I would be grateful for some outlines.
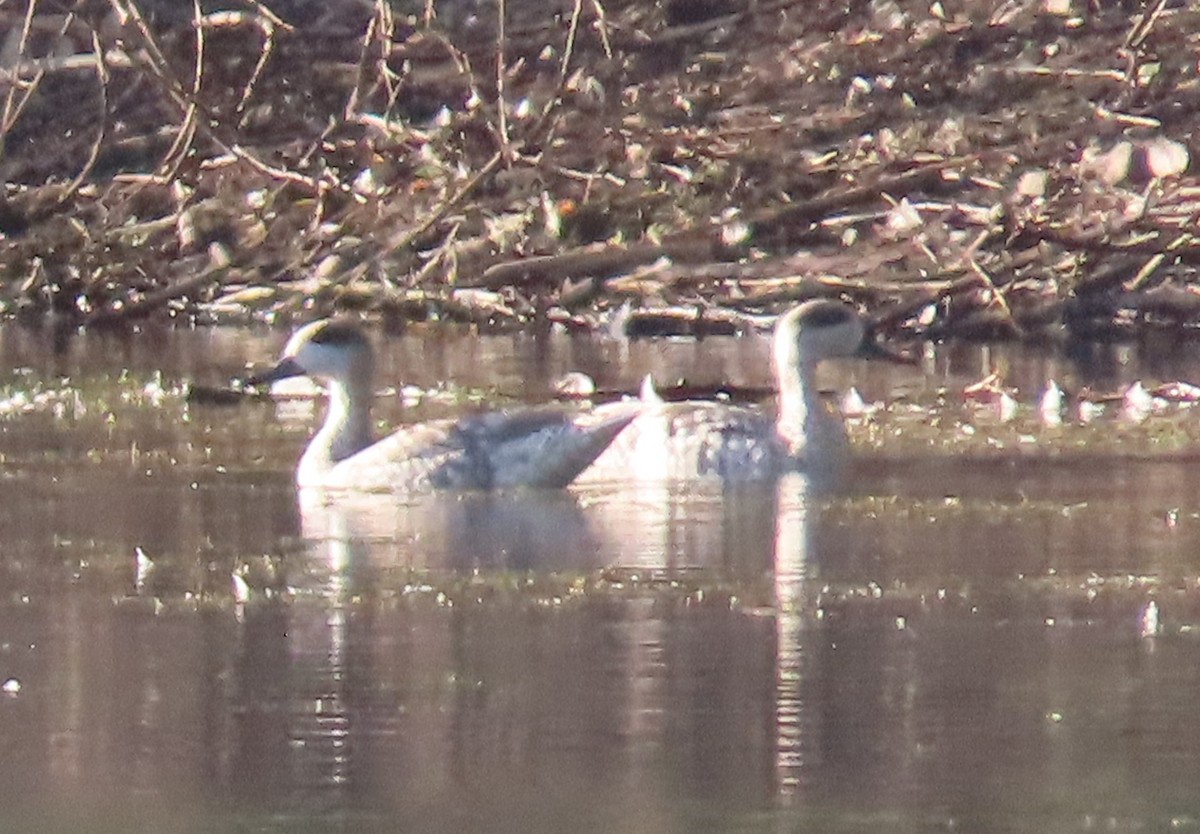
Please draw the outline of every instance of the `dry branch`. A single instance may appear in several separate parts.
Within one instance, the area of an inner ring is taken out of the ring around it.
[[[458,28],[451,12],[408,19],[385,0],[351,2],[306,20],[291,3],[246,0],[228,11],[149,16],[139,0],[109,0],[109,18],[55,14],[33,1],[0,11],[6,192],[0,196],[0,261],[11,280],[0,284],[0,305],[25,300],[70,309],[74,292],[98,309],[157,289],[181,299],[188,246],[215,245],[269,290],[279,281],[282,310],[304,292],[320,310],[339,301],[383,305],[401,286],[426,292],[443,309],[488,326],[527,326],[531,319],[584,323],[556,307],[611,306],[630,296],[656,308],[764,312],[812,293],[845,295],[866,306],[923,312],[896,325],[931,334],[1065,326],[1087,332],[1176,323],[1200,330],[1191,312],[1200,188],[1189,155],[1200,120],[1193,54],[1200,9],[1156,0],[1130,13],[1117,4],[1079,4],[1069,22],[1039,3],[857,10],[832,0],[601,5],[600,0],[576,0],[556,11],[505,3],[480,6],[474,24]],[[179,216],[200,204],[216,206],[214,223],[185,244],[170,231]],[[464,281],[503,290],[501,303],[447,289]],[[27,276],[52,276],[26,293]],[[55,282],[56,270],[88,278]]]
[[[603,277],[663,258],[699,263],[711,261],[714,255],[714,242],[695,238],[662,244],[637,244],[628,246],[600,245],[566,252],[556,255],[535,257],[497,264],[485,270],[479,282],[479,286],[493,288],[511,285],[521,286],[539,283],[556,283],[566,279],[593,276]]]

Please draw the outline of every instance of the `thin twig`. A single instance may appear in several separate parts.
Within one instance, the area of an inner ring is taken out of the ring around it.
[[[511,147],[507,116],[507,102],[505,92],[506,58],[506,0],[498,0],[497,38],[496,78],[497,92],[498,133],[501,149],[507,159],[510,155]]]
[[[455,224],[450,230],[423,267],[408,282],[410,288],[420,287],[430,281],[437,270],[444,262],[454,260],[454,254],[453,249],[456,243],[461,224]]]
[[[383,12],[381,7],[385,5],[381,0],[377,0],[374,7],[374,12],[371,17],[364,33],[355,72],[355,78],[350,95],[343,109],[343,118],[349,121],[355,118],[359,110],[359,101],[366,81],[367,67],[370,63],[371,47]]]
[[[1158,253],[1147,260],[1132,279],[1126,284],[1125,289],[1130,292],[1136,292],[1144,289],[1149,280],[1166,259],[1166,253]]]
[[[289,32],[295,31],[295,28],[279,17],[262,3],[260,0],[243,0],[255,9],[256,14],[264,20],[269,22],[274,27]]]
[[[366,198],[354,192],[348,185],[337,180],[330,175],[325,179],[319,180],[288,169],[267,164],[234,142],[224,139],[214,126],[219,122],[194,96],[189,96],[171,70],[144,18],[130,0],[109,0],[116,10],[133,20],[141,37],[151,72],[159,80],[168,96],[185,115],[194,107],[197,115],[203,114],[204,118],[195,119],[197,126],[205,131],[209,138],[223,150],[269,177],[293,183],[320,197],[332,188],[342,191],[359,203],[366,203]]]
[[[1167,4],[1167,0],[1158,0],[1154,7],[1143,11],[1138,20],[1130,30],[1125,41],[1126,48],[1137,49],[1142,45],[1152,30],[1154,25],[1162,14]]]
[[[574,52],[579,22],[581,17],[583,0],[574,0],[573,10],[559,67],[559,75],[554,94],[545,104],[541,113],[530,129],[530,135],[536,138],[539,143],[547,139],[551,131],[550,127],[551,121],[561,101],[566,85]]]
[[[262,44],[258,58],[250,76],[245,85],[235,112],[240,114],[244,113],[258,81],[274,49],[275,37],[275,25],[270,17],[251,15],[234,11],[225,11],[212,13],[197,19],[197,25],[213,29],[249,25],[258,30],[262,38]]]
[[[970,272],[977,276],[987,287],[989,299],[998,306],[1006,322],[1017,332],[1021,332],[1021,328],[1017,323],[1003,293],[997,286],[992,278],[975,259],[971,258],[966,262]]]
[[[43,72],[38,72],[30,84],[23,99],[19,105],[16,102],[19,85],[14,83],[6,95],[3,111],[0,117],[0,131],[6,136],[15,122],[17,117],[33,93],[41,79]],[[38,0],[29,0],[18,43],[17,51],[20,56],[25,56],[28,45],[28,39],[32,28],[33,20]]]
[[[504,160],[503,154],[497,151],[475,175],[431,212],[424,222],[407,232],[395,243],[387,247],[385,251],[390,252],[408,248],[438,223],[499,169]]]
[[[18,91],[23,87],[19,80],[24,62],[18,62],[12,73],[13,80],[5,99],[3,110],[0,114],[0,139],[6,136],[29,104],[38,88],[46,72],[53,69],[53,60],[33,61],[34,76],[24,87],[23,93],[18,100]],[[20,56],[24,56],[28,47],[28,39],[33,26],[36,0],[30,0],[17,45],[17,51]],[[75,13],[71,12],[65,15],[56,37],[60,39],[64,37],[75,19]]]
[[[100,109],[99,125],[96,137],[91,144],[89,155],[80,171],[67,187],[59,199],[59,204],[65,204],[78,190],[91,174],[99,157],[101,147],[107,133],[108,117],[108,85],[110,77],[104,58],[104,52],[97,33],[93,28],[91,35],[97,78],[99,83]]]
[[[192,92],[190,97],[183,97],[187,104],[184,109],[183,120],[172,144],[159,166],[159,171],[167,181],[173,181],[193,146],[196,134],[196,111],[202,84],[202,74],[205,46],[203,28],[200,24],[201,14],[199,0],[193,0],[193,13],[195,24],[195,58],[193,66]]]
[[[613,53],[609,35],[606,12],[600,0],[591,0],[591,4],[596,15],[597,19],[597,27],[606,57],[610,60],[613,58]]]

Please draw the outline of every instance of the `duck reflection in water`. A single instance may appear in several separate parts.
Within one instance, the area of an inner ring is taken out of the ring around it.
[[[595,567],[602,548],[588,516],[574,495],[562,490],[518,490],[451,493],[441,492],[410,496],[363,493],[336,494],[317,489],[301,489],[298,498],[304,539],[338,549],[351,558],[378,566],[468,573],[474,571],[587,570]]]
[[[415,580],[451,587],[480,573],[484,584],[509,569],[583,577],[624,565],[640,532],[627,523],[625,540],[593,539],[582,523],[610,510],[560,492],[426,496],[410,503],[379,495],[303,506],[310,564],[297,571],[316,593],[300,594],[292,604],[251,606],[232,685],[243,722],[231,782],[261,785],[261,773],[285,774],[274,789],[291,796],[298,787],[355,795],[411,796],[414,768],[397,768],[396,762],[419,763],[420,785],[474,786],[494,784],[501,760],[521,776],[538,768],[546,749],[584,743],[600,745],[586,766],[594,774],[599,762],[619,762],[619,772],[600,769],[601,777],[654,804],[666,803],[661,757],[645,751],[670,749],[699,732],[711,748],[737,751],[738,767],[712,764],[713,772],[735,782],[744,776],[785,796],[797,793],[821,764],[824,706],[819,673],[826,658],[825,624],[815,616],[821,582],[810,545],[810,524],[821,503],[810,503],[806,475],[789,472],[764,495],[777,523],[754,532],[704,499],[714,518],[681,511],[669,536],[678,549],[641,553],[660,570],[622,573],[596,604],[566,607],[550,616],[512,616],[511,599],[432,609],[428,605],[381,604],[381,593],[415,581],[408,571],[388,573],[388,565],[432,569]],[[671,602],[676,579],[688,586],[756,589],[766,609],[687,614]],[[498,745],[494,726],[537,740],[530,749]],[[485,681],[480,693],[444,681]],[[580,697],[553,695],[554,682]]]

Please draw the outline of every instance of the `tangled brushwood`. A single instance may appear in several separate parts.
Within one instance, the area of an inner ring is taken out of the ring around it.
[[[758,326],[758,314],[807,296],[841,296],[871,309],[884,326],[909,335],[1037,338],[1060,333],[1111,338],[1151,328],[1199,328],[1200,186],[1189,163],[1200,124],[1200,9],[1187,3],[1032,0],[901,3],[894,0],[686,0],[532,3],[246,0],[223,12],[164,0],[29,1],[0,7],[0,172],[0,311],[95,325],[159,315],[211,322],[364,306],[400,320],[461,319],[489,328],[596,327],[618,309],[629,332],[729,332]]]

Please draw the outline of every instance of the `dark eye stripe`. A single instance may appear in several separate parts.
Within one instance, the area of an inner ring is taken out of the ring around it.
[[[332,319],[325,322],[323,326],[317,329],[311,337],[310,341],[317,344],[336,346],[356,346],[365,344],[366,340],[359,326],[351,320]]]
[[[851,308],[839,303],[834,302],[817,304],[804,315],[806,326],[829,327],[844,324],[850,321],[853,315]]]

